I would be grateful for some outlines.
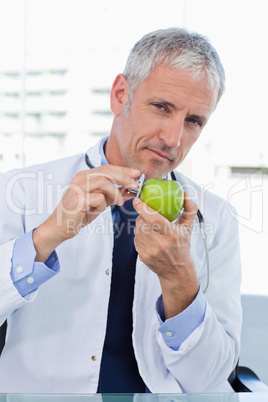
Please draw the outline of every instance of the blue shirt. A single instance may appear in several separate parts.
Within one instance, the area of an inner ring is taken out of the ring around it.
[[[60,267],[57,255],[55,251],[53,252],[45,263],[35,262],[36,252],[32,238],[33,230],[32,230],[16,240],[13,251],[11,273],[11,277],[15,286],[20,294],[20,295],[24,297],[35,290],[45,282],[53,277],[60,271]]]
[[[11,271],[10,274],[14,284],[21,296],[26,297],[44,283],[55,276],[60,270],[60,266],[57,255],[55,251],[51,254],[45,263],[35,262],[36,252],[32,238],[33,230],[27,233],[16,240],[13,251]],[[164,321],[164,311],[162,297],[160,296],[156,303],[156,310],[161,332],[167,346],[174,350],[178,350],[183,341],[201,324],[204,319],[206,307],[206,300],[200,288],[194,301],[182,312],[176,316]],[[107,140],[107,136],[100,144],[101,165],[108,164],[107,160],[104,153],[104,146]]]

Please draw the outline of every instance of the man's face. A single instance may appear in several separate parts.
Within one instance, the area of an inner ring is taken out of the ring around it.
[[[168,66],[161,65],[155,68],[146,80],[138,86],[135,92],[128,113],[123,112],[127,97],[123,97],[124,76],[119,77],[122,81],[120,91],[115,95],[116,86],[113,87],[111,104],[116,113],[106,153],[107,158],[110,163],[139,169],[147,177],[162,177],[175,168],[181,163],[199,136],[215,107],[217,100],[218,91],[210,89],[200,81],[195,80],[186,74]],[[117,102],[115,109],[112,102]],[[120,99],[120,107],[118,107],[118,99]]]

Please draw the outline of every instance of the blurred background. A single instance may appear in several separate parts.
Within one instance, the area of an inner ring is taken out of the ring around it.
[[[266,0],[139,0],[132,2],[125,0],[0,0],[0,174],[12,169],[54,159],[76,153],[84,152],[102,136],[109,134],[112,118],[109,106],[110,89],[116,75],[122,71],[130,49],[143,34],[155,29],[178,26],[202,33],[207,36],[220,54],[227,75],[226,92],[205,130],[179,170],[207,189],[221,195],[236,207],[239,221],[243,272],[242,292],[268,294],[267,275],[268,265],[265,251],[268,246],[268,135],[265,117],[267,113],[268,72],[267,44],[268,32]]]

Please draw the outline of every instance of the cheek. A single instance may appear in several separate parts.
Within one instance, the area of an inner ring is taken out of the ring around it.
[[[136,118],[133,119],[132,128],[136,135],[140,137],[150,137],[157,134],[161,128],[161,122],[156,118],[152,117],[150,113],[142,112],[144,113],[139,113]]]
[[[148,144],[151,141],[148,139],[155,137],[155,135],[150,128],[146,127],[142,125],[138,125],[140,126],[135,126],[135,127],[131,134],[131,143],[132,151],[135,152],[143,150]]]
[[[185,157],[188,153],[195,142],[197,140],[187,136],[183,136],[181,139],[179,147],[176,150],[176,157],[175,155],[176,162],[181,162]]]
[[[188,149],[191,148],[198,139],[200,135],[200,132],[188,131],[182,136],[181,141],[181,145]]]

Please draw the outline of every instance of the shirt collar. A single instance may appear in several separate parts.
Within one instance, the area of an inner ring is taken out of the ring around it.
[[[99,148],[99,153],[101,157],[101,165],[105,165],[109,163],[106,157],[104,152],[104,148],[107,142],[108,138],[108,137],[109,136],[105,137],[101,140]]]

